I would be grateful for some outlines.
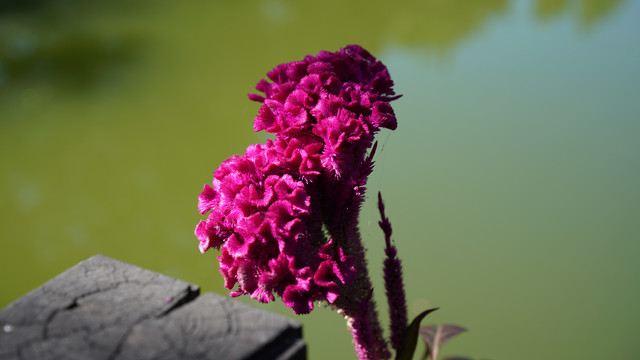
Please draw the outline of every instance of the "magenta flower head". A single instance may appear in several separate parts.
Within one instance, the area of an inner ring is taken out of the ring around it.
[[[195,231],[200,243],[200,251],[204,252],[213,247],[221,249],[219,260],[221,273],[225,280],[225,287],[232,290],[237,284],[237,290],[231,291],[231,297],[246,294],[263,303],[274,300],[274,294],[282,297],[286,305],[293,309],[295,313],[307,313],[312,310],[314,301],[327,300],[330,304],[335,301],[342,286],[346,285],[353,279],[355,270],[351,259],[331,241],[326,241],[320,225],[313,217],[311,199],[302,178],[317,175],[317,146],[306,145],[300,140],[290,141],[297,148],[291,149],[277,140],[263,145],[250,145],[243,156],[234,156],[224,162],[214,173],[213,186],[206,185],[199,198],[199,209],[202,214],[209,212],[207,220],[199,223]]]
[[[253,125],[255,131],[265,130],[275,135],[275,139],[248,147],[245,154],[229,158],[215,171],[211,185],[206,185],[200,195],[198,209],[208,217],[198,224],[195,231],[202,253],[211,248],[219,249],[220,271],[232,296],[247,294],[261,302],[271,302],[278,296],[297,314],[309,313],[317,301],[326,301],[348,318],[356,343],[366,338],[371,345],[365,345],[359,355],[365,358],[388,358],[389,353],[378,322],[357,222],[367,178],[373,167],[374,136],[381,128],[396,129],[396,115],[388,102],[398,98],[392,89],[393,84],[385,66],[360,46],[351,45],[333,53],[324,51],[315,56],[307,56],[302,60],[279,65],[267,74],[268,80],[261,80],[255,88],[264,95],[249,94],[249,98],[262,103]]]
[[[355,171],[363,160],[367,149],[371,147],[375,133],[382,127],[394,130],[397,126],[396,117],[388,101],[398,98],[392,89],[393,84],[386,67],[360,46],[351,45],[334,53],[324,51],[315,56],[306,56],[303,60],[279,65],[267,74],[271,82],[262,79],[255,88],[265,95],[249,94],[250,99],[263,103],[254,122],[254,131],[264,130],[286,140],[303,136],[313,135],[322,145],[321,160],[324,170],[336,177]]]

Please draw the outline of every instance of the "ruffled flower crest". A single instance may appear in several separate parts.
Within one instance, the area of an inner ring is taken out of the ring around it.
[[[396,129],[396,118],[389,102],[397,98],[386,67],[358,45],[351,45],[334,53],[323,51],[315,56],[306,56],[303,60],[279,65],[257,84],[256,89],[265,95],[249,94],[250,99],[262,103],[253,125],[255,131],[263,130],[275,134],[275,139],[249,146],[243,155],[235,155],[223,162],[214,173],[212,183],[205,186],[199,197],[198,211],[208,216],[195,229],[202,254],[211,248],[219,249],[220,271],[231,296],[250,295],[253,299],[265,303],[273,301],[277,295],[297,314],[309,313],[317,301],[336,302],[356,277],[357,264],[342,236],[338,240],[331,230],[343,212],[329,210],[339,204],[358,203],[362,200],[366,181],[373,163],[372,156],[366,156],[380,128]],[[350,216],[357,217],[357,209]]]

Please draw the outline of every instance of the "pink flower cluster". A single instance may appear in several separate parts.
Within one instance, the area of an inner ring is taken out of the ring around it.
[[[290,149],[279,147],[282,141],[268,141],[266,145],[250,145],[244,156],[234,156],[224,162],[214,173],[213,186],[206,185],[199,198],[199,209],[202,214],[209,212],[208,220],[199,222],[195,232],[200,241],[200,249],[203,253],[212,247],[221,248],[220,270],[225,280],[225,287],[232,290],[237,283],[239,289],[231,292],[232,297],[250,293],[252,298],[264,303],[274,300],[274,293],[282,297],[286,305],[298,313],[309,313],[313,308],[313,302],[319,300],[335,301],[342,286],[349,283],[354,275],[353,261],[330,241],[326,241],[321,230],[313,224],[311,197],[307,192],[305,183],[287,172],[313,174],[315,170],[309,170],[307,166],[314,158],[305,155],[304,147],[291,149],[295,144],[300,145],[300,141],[290,141]]]
[[[307,56],[301,61],[281,64],[267,74],[272,83],[262,79],[255,88],[264,93],[265,97],[254,94],[248,95],[251,99],[263,103],[254,122],[254,131],[264,130],[284,139],[298,138],[302,136],[310,136],[320,143],[322,150],[320,156],[323,168],[337,177],[354,170],[357,165],[354,161],[363,161],[365,151],[371,147],[374,134],[382,127],[394,130],[397,126],[396,118],[389,101],[399,98],[392,89],[393,83],[385,66],[360,46],[350,45],[335,53],[323,51],[316,56]]]
[[[345,251],[346,246],[335,241],[330,229],[327,235],[327,204],[336,204],[332,194],[353,194],[353,187],[348,191],[332,191],[323,179],[353,179],[343,186],[366,181],[367,167],[365,156],[379,127],[396,128],[396,118],[388,102],[395,99],[391,80],[385,67],[360,46],[351,45],[335,53],[322,52],[316,56],[307,56],[301,61],[279,65],[266,75],[273,81],[260,80],[256,88],[266,96],[248,95],[253,100],[263,102],[253,128],[275,133],[275,139],[248,147],[244,155],[229,157],[214,173],[212,185],[206,185],[200,195],[198,207],[201,214],[208,213],[208,217],[197,225],[195,232],[200,242],[199,250],[203,253],[212,247],[222,250],[219,256],[220,270],[232,297],[247,294],[261,302],[272,302],[277,294],[297,314],[311,312],[315,301],[334,303],[344,289],[355,278],[356,268],[352,256]]]

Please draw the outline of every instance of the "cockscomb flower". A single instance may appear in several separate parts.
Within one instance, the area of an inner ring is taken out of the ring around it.
[[[395,115],[388,102],[398,98],[392,89],[393,84],[385,66],[360,46],[350,45],[335,53],[323,51],[316,56],[306,56],[303,60],[279,65],[266,75],[271,81],[261,80],[255,88],[265,95],[249,94],[250,99],[263,103],[254,122],[254,131],[264,130],[286,139],[314,134],[324,146],[321,156],[324,169],[336,177],[355,171],[371,146],[376,132],[382,127],[394,130],[397,126]]]
[[[209,212],[207,220],[200,221],[195,231],[200,243],[200,251],[204,252],[213,247],[222,250],[219,257],[220,269],[228,289],[238,288],[230,293],[233,297],[246,294],[263,303],[275,300],[274,294],[282,297],[285,303],[297,313],[309,313],[313,308],[313,302],[325,300],[332,304],[340,294],[340,289],[353,279],[355,270],[352,259],[330,240],[326,240],[319,223],[313,224],[311,197],[306,193],[305,183],[292,177],[312,176],[318,172],[314,168],[313,152],[318,149],[312,143],[301,147],[292,149],[276,140],[265,145],[250,145],[244,155],[231,157],[215,171],[212,186],[206,184],[199,198],[199,209],[202,214]],[[291,141],[297,145],[304,145],[304,141]]]
[[[347,318],[360,359],[388,359],[390,354],[379,323],[357,222],[366,187],[366,181],[373,168],[374,136],[381,128],[396,129],[397,123],[390,101],[397,99],[386,67],[360,46],[350,45],[334,53],[323,51],[315,56],[307,56],[302,60],[279,65],[267,74],[269,80],[261,80],[255,88],[265,95],[249,94],[250,99],[262,103],[253,124],[254,130],[272,132],[276,137],[264,143],[249,146],[243,155],[237,155],[225,160],[214,173],[212,184],[205,186],[199,198],[198,209],[208,217],[198,224],[195,231],[202,253],[211,248],[219,249],[220,271],[232,297],[246,294],[263,303],[273,301],[277,295],[297,314],[309,313],[317,300],[327,302]]]

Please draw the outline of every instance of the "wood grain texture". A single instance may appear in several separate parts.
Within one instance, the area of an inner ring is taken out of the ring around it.
[[[301,336],[301,326],[295,321],[245,305],[213,293],[201,295],[197,286],[106,257],[97,255],[82,262],[19,299],[0,312],[0,359],[265,359],[306,359],[306,348]]]

